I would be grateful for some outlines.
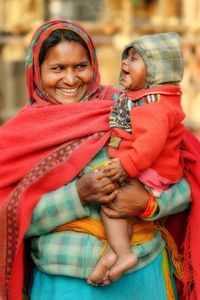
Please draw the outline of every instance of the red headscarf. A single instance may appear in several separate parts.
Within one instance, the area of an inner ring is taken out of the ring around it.
[[[32,211],[42,195],[62,186],[74,178],[105,144],[110,135],[109,124],[108,120],[111,106],[118,91],[111,86],[101,87],[94,45],[90,37],[80,25],[74,22],[59,20],[45,22],[34,34],[28,52],[26,66],[27,84],[30,104],[26,105],[15,117],[0,128],[0,237],[0,247],[1,251],[0,262],[0,299],[18,300],[22,299],[23,275],[23,239],[31,219]],[[42,43],[56,29],[64,29],[72,31],[79,35],[86,42],[90,55],[92,69],[94,73],[92,82],[87,93],[82,101],[60,105],[46,95],[42,85],[40,76],[39,55]]]

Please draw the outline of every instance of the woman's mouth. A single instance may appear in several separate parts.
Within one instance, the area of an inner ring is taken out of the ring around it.
[[[67,96],[67,95],[71,95],[77,92],[78,91],[78,87],[74,88],[56,88],[56,92],[58,92],[60,94]]]

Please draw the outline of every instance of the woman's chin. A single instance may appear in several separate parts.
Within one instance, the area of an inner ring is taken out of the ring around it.
[[[67,96],[57,97],[55,99],[58,103],[62,104],[71,103],[78,102],[79,100],[79,99],[78,95],[71,95]]]

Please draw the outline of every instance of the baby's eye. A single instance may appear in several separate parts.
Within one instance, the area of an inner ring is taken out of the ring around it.
[[[129,60],[132,61],[136,61],[137,59],[137,57],[135,56],[129,56]]]

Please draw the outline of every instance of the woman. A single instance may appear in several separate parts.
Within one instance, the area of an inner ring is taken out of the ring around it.
[[[1,299],[22,300],[22,288],[27,277],[23,269],[24,239],[25,235],[31,239],[31,254],[35,267],[33,279],[30,288],[30,299],[40,299],[77,299],[81,293],[82,299],[132,299],[134,294],[135,299],[176,299],[176,290],[174,284],[172,262],[160,232],[163,228],[155,226],[153,222],[141,222],[145,227],[138,227],[138,237],[142,232],[142,239],[134,243],[134,251],[138,253],[139,261],[134,271],[106,287],[94,287],[87,284],[86,279],[98,260],[103,247],[103,242],[95,236],[99,228],[99,204],[107,204],[107,212],[112,216],[119,214],[125,217],[135,216],[145,210],[148,200],[148,195],[136,181],[128,182],[130,189],[125,193],[99,172],[93,171],[108,159],[105,145],[110,135],[108,121],[112,100],[118,97],[119,91],[111,87],[101,87],[99,80],[98,66],[93,44],[87,33],[76,23],[65,21],[49,21],[41,26],[34,35],[27,55],[27,82],[29,94],[29,104],[19,112],[17,116],[2,127],[0,133],[1,140],[0,171],[1,183],[0,187],[1,207],[0,217],[1,269],[0,293]],[[186,179],[167,191],[157,200],[159,208],[151,220],[182,211],[189,206],[190,189]],[[84,218],[85,223],[73,222]],[[170,201],[171,197],[175,197],[176,201]],[[132,206],[129,207],[130,194]],[[24,267],[28,267],[25,260]]]

